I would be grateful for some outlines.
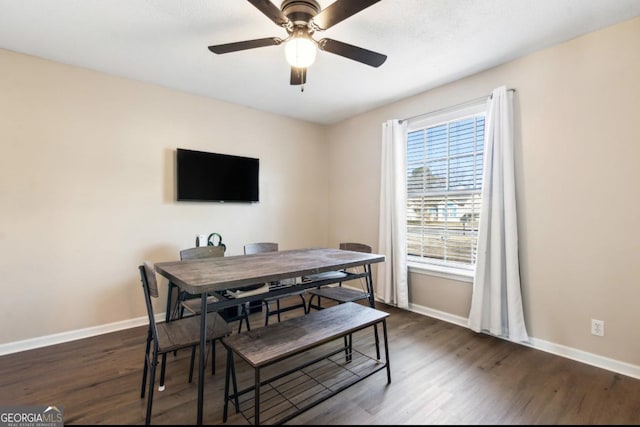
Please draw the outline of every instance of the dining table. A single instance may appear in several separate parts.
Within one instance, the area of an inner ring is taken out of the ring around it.
[[[371,265],[385,261],[385,255],[330,248],[314,247],[262,253],[177,261],[161,262],[155,264],[156,272],[167,279],[171,286],[176,286],[189,294],[200,295],[201,313],[216,311],[269,297],[275,297],[289,293],[293,290],[303,290],[361,278],[365,280],[371,303],[375,300]],[[197,424],[201,425],[203,421],[204,387],[206,344],[207,316],[200,316],[200,334],[197,415]],[[236,290],[272,282],[290,283],[290,286],[279,286],[262,293],[247,292],[245,297],[240,293],[229,293]],[[321,273],[343,271],[348,275],[339,279],[327,274],[325,279]],[[298,279],[312,276],[320,279],[306,281]],[[369,266],[364,271],[352,269],[361,266]],[[214,296],[215,302],[207,301],[209,296]]]

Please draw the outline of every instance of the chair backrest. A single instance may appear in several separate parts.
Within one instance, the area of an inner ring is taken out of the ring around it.
[[[261,242],[257,243],[246,244],[244,247],[244,251],[245,255],[247,255],[268,252],[278,252],[278,243],[268,242]],[[275,284],[280,283],[277,281],[276,281],[270,283]]]
[[[343,250],[347,250],[366,253],[372,253],[372,248],[368,245],[360,243],[348,242],[340,243],[339,248]],[[363,266],[365,272],[371,268],[370,263]],[[367,281],[367,288],[369,289],[372,285],[371,281]],[[350,269],[353,271],[359,271],[358,267]],[[368,291],[371,292],[371,290]]]
[[[221,246],[203,246],[199,247],[195,247],[186,249],[180,251],[180,259],[184,260],[203,259],[217,257],[223,257],[225,252],[225,248]],[[198,295],[190,295],[185,292],[181,292],[183,293],[179,293],[178,298],[189,299],[196,297]],[[178,303],[179,306],[179,300]]]
[[[149,261],[144,261],[144,273],[142,278],[143,284],[146,288],[145,289],[151,297],[157,298],[159,296],[157,280],[153,263]]]
[[[157,344],[157,332],[151,297],[158,298],[159,295],[156,275],[153,263],[149,261],[144,261],[144,264],[139,266],[139,268],[146,306],[149,322],[149,327],[153,334],[155,346]]]
[[[343,250],[348,250],[366,253],[372,253],[372,249],[369,245],[358,243],[353,243],[350,242],[346,243],[340,243],[340,244],[339,248]]]
[[[266,242],[260,243],[254,243],[248,244],[244,246],[244,254],[251,254],[267,252],[278,252],[278,243]]]
[[[215,257],[220,257],[224,256],[225,251],[222,246],[202,246],[200,247],[196,247],[185,249],[180,251],[180,256],[181,260],[198,259],[208,258]]]

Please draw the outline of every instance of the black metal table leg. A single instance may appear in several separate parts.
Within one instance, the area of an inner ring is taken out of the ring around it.
[[[385,349],[386,368],[387,372],[388,383],[391,383],[391,376],[390,365],[389,352],[388,345],[387,330],[386,319],[383,319],[382,324],[383,322],[383,337]]]
[[[204,382],[205,366],[206,362],[205,358],[206,344],[207,318],[207,293],[201,293],[201,321],[199,359],[198,393],[197,424],[202,426],[203,422],[203,402]]]
[[[259,425],[260,423],[259,417],[260,407],[259,400],[260,402],[260,368],[256,366],[255,370],[255,374],[254,407],[254,425]]]

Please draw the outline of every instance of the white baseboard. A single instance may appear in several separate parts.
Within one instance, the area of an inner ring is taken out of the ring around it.
[[[48,346],[67,342],[140,326],[148,324],[147,316],[138,318],[87,328],[3,344],[0,344],[0,356]],[[543,351],[580,362],[638,379],[640,379],[640,366],[631,364],[562,345],[535,338],[530,338],[530,343],[515,342],[518,344],[525,345]],[[467,318],[440,311],[416,304],[409,304],[409,311],[431,317],[467,328]],[[162,321],[165,317],[165,313],[156,313],[156,319]]]
[[[121,321],[93,327],[59,333],[35,338],[3,344],[0,344],[0,356],[53,345],[95,336],[103,334],[145,325],[148,325],[148,317],[144,316],[138,318]],[[165,313],[155,315],[157,320],[163,320],[165,317]]]
[[[631,364],[558,344],[530,337],[530,343],[517,342],[513,342],[563,357],[604,369],[634,378],[640,379],[640,366]],[[468,328],[467,318],[453,315],[433,309],[415,304],[409,304],[409,310],[414,312]]]

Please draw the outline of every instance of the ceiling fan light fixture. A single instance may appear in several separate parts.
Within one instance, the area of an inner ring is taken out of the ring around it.
[[[308,37],[300,36],[294,36],[285,44],[285,56],[289,64],[294,67],[301,68],[306,68],[313,64],[316,58],[317,48],[315,42]]]
[[[382,54],[329,38],[324,38],[317,40],[312,37],[314,33],[326,30],[382,0],[334,0],[330,5],[322,10],[318,0],[283,0],[279,9],[271,0],[248,0],[252,5],[279,27],[285,30],[288,34],[286,38],[270,37],[208,46],[209,50],[216,54],[223,54],[257,48],[272,46],[284,45],[285,57],[291,67],[290,78],[290,85],[305,85],[307,75],[307,68],[313,64],[318,50],[341,56],[374,67],[378,67],[384,63],[387,57]]]

